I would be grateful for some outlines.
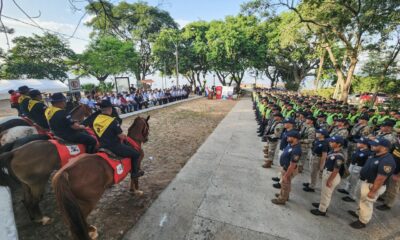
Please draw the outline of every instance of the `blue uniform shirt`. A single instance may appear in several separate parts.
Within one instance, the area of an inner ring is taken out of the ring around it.
[[[342,152],[334,152],[332,151],[328,153],[324,168],[328,171],[332,172],[335,168],[340,170],[339,171],[340,175],[343,176],[344,172],[344,163],[345,161],[344,156]]]
[[[289,132],[285,129],[282,133],[281,136],[281,140],[280,145],[279,147],[281,151],[285,149],[288,144],[287,139],[287,132]]]
[[[280,165],[285,169],[283,170],[287,170],[291,162],[293,162],[297,163],[300,157],[302,152],[301,149],[301,145],[299,144],[293,145],[288,144],[283,151],[283,152],[280,157]]]
[[[313,142],[312,151],[313,154],[319,156],[321,156],[323,152],[328,152],[329,150],[329,145],[327,140],[325,139],[323,140],[316,140]]]
[[[393,157],[390,153],[388,153],[382,156],[378,156],[374,155],[369,158],[361,170],[360,175],[360,179],[363,181],[368,181],[366,182],[373,184],[377,176],[378,175],[382,175],[387,177],[391,176],[393,172],[396,167],[396,165],[395,161]],[[387,178],[384,184],[386,184],[388,179]]]
[[[352,154],[351,159],[351,164],[356,165],[361,167],[364,166],[365,163],[372,154],[372,152],[367,148],[362,150],[360,149],[356,149],[356,151]]]

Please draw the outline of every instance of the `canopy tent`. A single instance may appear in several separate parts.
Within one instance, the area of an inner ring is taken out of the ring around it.
[[[66,92],[69,91],[69,87],[65,84],[58,80],[43,80],[31,79],[28,79],[24,80],[0,80],[0,100],[6,99],[10,98],[9,97],[8,91],[12,89],[16,90],[21,86],[25,85],[29,87],[30,88],[37,89],[44,93]]]

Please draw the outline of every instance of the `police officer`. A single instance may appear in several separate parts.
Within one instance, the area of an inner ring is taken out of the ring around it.
[[[28,118],[32,120],[34,122],[41,127],[45,129],[49,129],[49,126],[47,120],[45,116],[45,111],[48,107],[43,102],[41,93],[39,90],[33,89],[34,90],[30,90],[29,95],[31,99],[29,100],[28,109]]]
[[[350,162],[349,171],[350,175],[347,177],[344,189],[338,189],[338,192],[344,193],[349,195],[344,197],[341,199],[348,202],[354,202],[356,198],[356,194],[358,187],[358,183],[360,176],[360,172],[362,168],[365,164],[368,159],[373,153],[369,150],[369,144],[368,146],[369,139],[365,137],[362,137],[354,141],[358,142],[357,143],[356,148],[349,160]]]
[[[304,191],[309,192],[315,192],[315,189],[319,173],[322,173],[325,163],[329,149],[329,145],[327,139],[329,137],[329,133],[324,129],[318,129],[316,132],[316,138],[313,143],[312,146],[312,156],[310,160],[311,162],[311,167],[310,182],[308,183],[303,183],[304,188],[303,189]]]
[[[300,158],[302,153],[301,149],[301,145],[299,144],[300,136],[298,131],[293,130],[287,133],[287,138],[288,144],[285,148],[280,158],[280,164],[282,168],[281,173],[281,190],[279,194],[276,194],[276,198],[271,200],[272,203],[280,205],[284,205],[288,201],[291,188],[291,182],[297,173],[297,164]]]
[[[316,131],[314,126],[315,120],[312,115],[309,115],[305,117],[305,122],[302,127],[300,132],[301,140],[301,146],[303,153],[301,158],[298,164],[298,172],[301,173],[303,172],[303,167],[309,155],[309,152],[311,148],[311,145],[315,139]]]
[[[278,145],[278,141],[281,134],[283,130],[283,126],[282,121],[283,117],[281,113],[276,113],[272,116],[274,116],[274,121],[272,125],[268,130],[267,134],[268,144],[268,152],[265,156],[265,163],[261,166],[264,168],[270,168],[273,163],[273,159],[274,157],[275,151]]]
[[[317,117],[316,128],[319,129],[323,129],[328,130],[329,126],[327,122],[326,121],[326,115],[324,114],[319,114]]]
[[[392,145],[396,143],[397,141],[396,133],[394,132],[393,128],[395,124],[395,123],[393,120],[389,119],[390,120],[385,120],[380,126],[380,128],[375,137],[378,138],[384,138],[388,140]],[[373,136],[372,139],[374,138]]]
[[[353,216],[358,218],[358,220],[350,224],[350,226],[357,229],[364,228],[368,224],[372,217],[373,209],[373,205],[381,194],[382,195],[385,191],[387,182],[396,167],[395,161],[389,152],[391,148],[391,143],[387,139],[381,138],[377,138],[374,140],[369,142],[371,149],[374,153],[371,158],[369,158],[361,170],[360,174],[361,186],[361,190],[358,213],[351,211],[347,211]]]
[[[351,130],[349,138],[349,144],[348,148],[349,154],[350,156],[354,151],[356,147],[357,141],[358,140],[362,137],[367,137],[371,134],[371,130],[368,124],[369,118],[368,116],[364,115],[363,115],[359,117],[357,125],[356,123]]]
[[[310,211],[313,215],[321,216],[325,216],[331,201],[332,195],[335,189],[341,181],[341,177],[344,173],[344,166],[345,160],[343,151],[342,147],[344,143],[344,139],[340,136],[334,136],[328,139],[330,147],[332,150],[328,153],[323,172],[322,179],[321,192],[320,203],[312,203],[312,205],[317,208]]]
[[[91,153],[95,152],[96,143],[96,139],[81,131],[85,130],[85,126],[79,124],[73,121],[70,116],[65,109],[66,105],[66,100],[65,96],[61,93],[54,93],[50,99],[52,106],[47,108],[45,112],[45,115],[50,127],[50,128],[55,135],[69,142],[80,144],[85,144],[87,153]]]
[[[294,130],[295,124],[295,120],[291,118],[287,119],[286,118],[283,122],[284,126],[284,129],[281,134],[280,139],[278,142],[278,144],[279,148],[277,148],[274,154],[274,162],[275,160],[276,159],[280,159],[281,154],[286,146],[288,145],[287,136],[287,135],[290,131]],[[281,184],[279,183],[280,179],[280,177],[273,177],[272,180],[278,183],[273,184],[273,187],[279,189],[281,188]]]
[[[398,139],[393,145],[392,143],[392,155],[396,162],[396,167],[394,171],[392,176],[389,178],[386,191],[382,196],[383,201],[384,199],[384,204],[381,205],[376,207],[379,210],[384,211],[389,210],[393,207],[399,191],[400,185],[400,143]]]
[[[133,148],[120,142],[128,137],[123,133],[119,123],[116,118],[112,117],[112,110],[113,108],[111,102],[108,100],[102,100],[100,104],[101,112],[96,118],[93,123],[93,128],[100,142],[100,147],[105,148],[111,151],[115,154],[122,157],[127,157],[131,158],[132,166],[131,175],[131,179],[143,176],[144,172],[139,169],[139,162],[140,153]]]
[[[20,93],[20,97],[19,97],[18,101],[20,112],[22,116],[27,116],[29,111],[28,112],[28,107],[30,98],[29,95],[29,91],[30,89],[26,86],[25,85],[18,88],[18,92]]]

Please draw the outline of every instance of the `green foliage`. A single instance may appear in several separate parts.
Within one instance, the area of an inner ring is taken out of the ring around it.
[[[84,92],[89,92],[96,88],[97,87],[96,84],[90,83],[86,83],[88,84],[81,84],[81,87]]]
[[[323,88],[325,89],[311,90],[302,90],[301,92],[302,94],[311,96],[315,95],[324,97],[324,98],[328,99],[332,98],[333,94],[335,90],[334,88]]]
[[[384,92],[390,94],[398,94],[400,91],[400,82],[398,79],[394,78],[385,78],[382,82],[379,77],[367,76],[354,76],[354,80],[352,86],[352,92],[355,93],[371,92],[375,92],[376,88],[376,86],[379,86],[379,91]]]
[[[114,90],[115,84],[111,82],[100,82],[98,88],[100,92],[105,93],[112,92]]]
[[[5,78],[20,78],[24,76],[28,78],[60,80],[65,81],[68,77],[67,73],[68,69],[67,60],[74,56],[74,52],[69,48],[68,44],[63,41],[55,35],[47,33],[41,36],[35,34],[31,37],[17,37],[13,39],[14,47],[9,52],[6,61],[4,70]]]
[[[82,75],[90,75],[96,77],[100,81],[104,81],[108,76],[130,71],[135,71],[136,69],[138,58],[132,43],[123,41],[111,36],[103,36],[93,41],[85,51],[80,55],[77,58],[74,62],[76,73]]]
[[[150,6],[146,3],[141,1],[133,3],[121,2],[117,5],[113,5],[112,3],[101,1],[92,1],[86,8],[89,13],[96,16],[86,25],[93,27],[93,36],[112,35],[125,40],[133,42],[138,50],[139,60],[136,65],[135,71],[135,75],[138,81],[144,79],[148,75],[154,71],[152,69],[153,65],[152,46],[160,31],[164,28],[170,28],[177,29],[177,25],[169,13],[157,7]]]

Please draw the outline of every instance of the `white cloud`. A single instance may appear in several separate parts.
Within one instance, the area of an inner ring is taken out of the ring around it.
[[[176,19],[174,20],[178,23],[179,27],[179,28],[183,28],[184,27],[193,21],[181,19]]]
[[[15,29],[15,34],[9,35],[10,41],[14,38],[20,36],[30,36],[35,33],[36,34],[42,34],[43,32],[41,29],[24,23],[9,19],[3,18],[3,21],[6,26]],[[47,21],[38,19],[34,19],[36,23],[43,28],[58,32],[66,35],[61,36],[67,38],[72,34],[76,26],[75,24],[64,23],[52,21]],[[72,38],[68,40],[72,49],[77,52],[82,52],[87,44],[87,41]],[[75,34],[75,37],[89,40],[90,29],[84,26],[83,21]],[[5,49],[7,48],[5,35],[0,33],[0,47]],[[23,21],[30,24],[29,20],[24,19]],[[12,42],[11,45],[12,48]]]

